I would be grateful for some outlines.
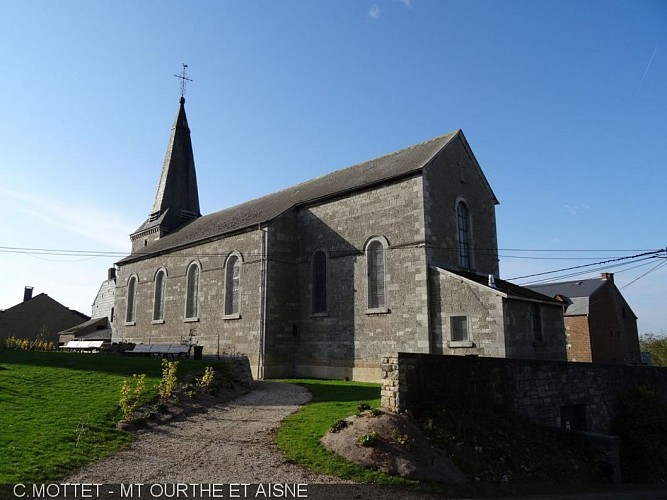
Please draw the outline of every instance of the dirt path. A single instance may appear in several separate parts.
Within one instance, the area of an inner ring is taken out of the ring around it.
[[[287,463],[272,439],[283,419],[310,399],[310,393],[302,387],[278,382],[256,381],[253,391],[227,403],[209,408],[206,412],[173,421],[141,433],[129,448],[79,471],[66,480],[73,483],[253,483],[339,483],[344,481],[337,478],[317,474],[295,464]]]

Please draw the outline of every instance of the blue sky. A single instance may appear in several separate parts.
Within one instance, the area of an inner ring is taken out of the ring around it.
[[[0,309],[20,302],[25,284],[87,314],[108,267],[130,248],[128,235],[147,217],[155,192],[170,129],[178,107],[180,64],[188,63],[187,111],[192,133],[203,214],[462,128],[501,204],[496,209],[502,278],[511,278],[625,256],[667,247],[665,193],[667,183],[667,1],[491,1],[397,0],[133,2],[7,1],[0,4],[2,134],[0,140]],[[637,268],[607,266],[639,319],[640,332],[667,333],[667,266],[654,259]],[[87,251],[80,255],[46,255],[13,248]]]

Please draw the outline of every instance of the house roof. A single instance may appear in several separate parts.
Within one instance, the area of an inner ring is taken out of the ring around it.
[[[567,308],[564,314],[566,316],[578,316],[589,315],[591,302],[591,297],[604,286],[611,286],[629,312],[636,317],[631,308],[614,283],[613,279],[607,279],[603,277],[589,279],[546,284],[542,285],[533,285],[528,287],[538,292],[554,297],[558,295],[566,297],[570,299],[572,303]]]
[[[75,334],[83,329],[88,328],[93,328],[106,329],[108,322],[108,318],[105,317],[101,318],[93,318],[74,326],[60,332],[58,334]]]
[[[562,305],[560,302],[551,297],[525,287],[520,286],[498,278],[494,278],[494,286],[489,285],[489,279],[488,275],[482,275],[467,271],[450,269],[446,268],[438,267],[436,268],[461,277],[492,290],[505,294],[509,298],[534,301],[547,302],[557,305]]]
[[[608,281],[600,278],[589,279],[545,284],[543,285],[533,285],[528,288],[551,297],[558,295],[567,297],[573,302],[567,308],[564,314],[566,316],[570,316],[589,315],[589,310],[590,296]]]
[[[43,292],[27,300],[22,302],[0,313],[0,335],[13,335],[20,338],[34,339],[45,330],[47,340],[55,339],[58,332],[79,324],[90,319],[90,317],[75,310],[70,309],[53,299]]]
[[[552,283],[540,285],[533,285],[526,287],[554,298],[558,294],[565,296],[571,299],[582,297],[589,297],[607,281],[599,278],[591,279]]]
[[[149,244],[140,251],[132,254],[119,261],[120,264],[142,259],[157,254],[193,244],[258,225],[272,220],[295,206],[320,202],[330,198],[340,196],[405,177],[418,174],[456,137],[461,137],[464,141],[462,131],[458,130],[396,152],[304,182],[288,188],[194,220],[177,231]]]

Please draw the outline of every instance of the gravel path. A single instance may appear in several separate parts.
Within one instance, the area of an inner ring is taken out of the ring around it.
[[[251,392],[227,403],[212,407],[205,412],[188,416],[159,426],[140,434],[130,447],[106,459],[82,469],[66,480],[72,483],[311,483],[342,483],[341,479],[314,473],[300,466],[287,462],[273,440],[281,421],[310,399],[310,393],[300,386],[270,381],[256,381]]]
[[[205,412],[173,420],[140,433],[130,447],[106,459],[80,470],[66,479],[64,483],[143,484],[210,483],[265,483],[304,483],[309,485],[307,497],[316,500],[376,500],[381,497],[405,500],[433,500],[453,497],[442,494],[394,490],[386,486],[354,484],[334,477],[318,474],[286,461],[273,440],[281,421],[312,398],[307,390],[299,386],[269,381],[255,381],[253,391],[229,402],[208,408]],[[523,499],[558,500],[666,499],[663,489],[644,491],[619,491],[595,493],[527,496]],[[119,498],[116,494],[99,498]],[[284,494],[282,498],[294,498]]]

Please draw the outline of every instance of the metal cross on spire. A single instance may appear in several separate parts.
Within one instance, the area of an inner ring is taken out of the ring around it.
[[[181,81],[180,85],[181,89],[181,97],[183,98],[185,94],[186,90],[186,82],[191,81],[189,82],[194,81],[187,77],[186,71],[187,65],[188,64],[182,63],[183,69],[182,68],[182,73],[179,75],[173,75],[176,77],[180,79]]]

